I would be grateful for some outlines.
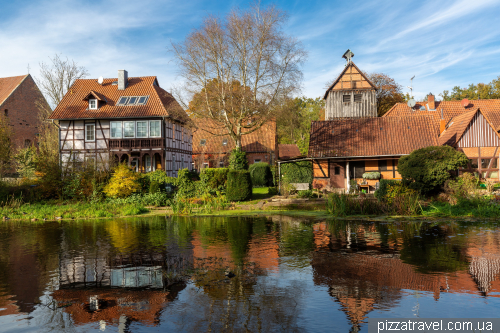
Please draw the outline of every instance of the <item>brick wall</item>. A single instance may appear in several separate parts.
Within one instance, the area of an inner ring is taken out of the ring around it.
[[[35,143],[39,132],[39,111],[35,102],[40,99],[49,107],[43,96],[30,75],[28,75],[18,87],[13,92],[7,99],[1,107],[0,112],[3,115],[7,115],[13,133],[12,134],[11,141],[15,150],[24,147],[26,140],[31,140],[28,142]]]

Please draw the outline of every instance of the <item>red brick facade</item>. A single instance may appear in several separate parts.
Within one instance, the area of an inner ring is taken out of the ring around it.
[[[7,117],[13,133],[11,137],[12,147],[17,149],[36,142],[39,131],[39,110],[37,106],[37,101],[46,104],[46,108],[50,108],[30,74],[25,76],[12,78],[0,78],[0,89],[5,88],[2,92],[5,99],[0,99],[0,114]]]

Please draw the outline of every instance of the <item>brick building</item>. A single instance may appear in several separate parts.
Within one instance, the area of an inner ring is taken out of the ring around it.
[[[47,102],[37,86],[31,75],[27,74],[28,75],[0,78],[0,115],[7,117],[12,130],[11,141],[14,149],[28,146],[36,142],[39,131],[39,106],[50,108]]]
[[[234,141],[227,135],[222,135],[225,131],[222,125],[217,125],[212,120],[205,119],[193,119],[196,127],[193,133],[193,162],[194,166],[197,170],[207,167],[215,168],[220,167],[227,167],[229,154],[235,147]],[[242,136],[242,149],[247,155],[248,163],[265,162],[271,164],[275,163],[277,150],[276,129],[276,120],[270,120],[257,130],[251,133]]]

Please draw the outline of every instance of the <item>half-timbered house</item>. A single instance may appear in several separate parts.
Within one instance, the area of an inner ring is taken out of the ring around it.
[[[62,164],[68,166],[90,161],[99,166],[106,167],[112,159],[126,163],[139,172],[147,172],[159,169],[165,170],[169,176],[177,176],[177,171],[184,168],[192,169],[192,135],[190,118],[169,92],[161,88],[156,77],[129,77],[126,70],[118,70],[118,78],[104,79],[77,79],[49,118],[59,122],[60,132],[60,155]]]

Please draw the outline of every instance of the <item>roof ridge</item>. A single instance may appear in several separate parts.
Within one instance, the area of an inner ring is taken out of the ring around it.
[[[11,91],[3,101],[0,101],[0,106],[2,106],[9,98],[19,87],[26,79],[26,78],[30,76],[29,72],[28,74],[24,75],[24,78],[23,75],[19,76],[11,77],[6,77],[9,78],[18,78],[23,77],[23,78]]]

